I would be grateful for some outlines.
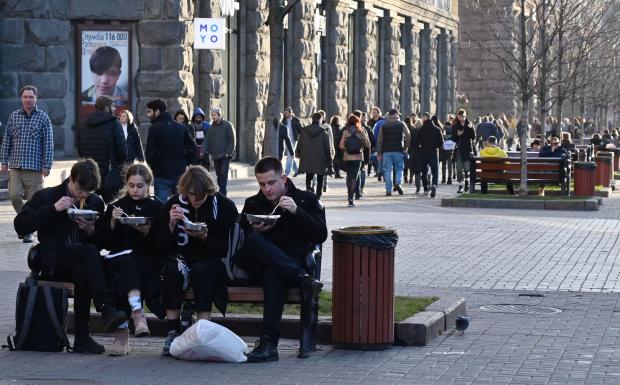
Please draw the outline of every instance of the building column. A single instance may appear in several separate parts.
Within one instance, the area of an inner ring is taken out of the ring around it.
[[[457,61],[457,44],[455,36],[451,34],[448,41],[448,48],[449,50],[448,55],[450,63],[449,64],[449,73],[448,77],[449,81],[448,106],[448,112],[451,113],[456,114],[456,101],[457,79],[456,71]]]
[[[440,121],[444,122],[447,118],[447,115],[450,109],[449,107],[450,81],[449,77],[450,57],[449,35],[448,35],[446,30],[442,30],[438,37],[437,66],[438,70],[437,79],[437,108],[436,113]]]
[[[316,103],[318,90],[318,82],[316,76],[316,67],[315,58],[316,54],[315,45],[316,34],[314,21],[315,17],[316,5],[315,0],[301,0],[299,4],[293,8],[289,25],[289,34],[288,36],[291,41],[291,98],[290,103],[296,115],[303,120],[310,120],[312,113],[318,110]]]
[[[421,31],[420,60],[420,72],[421,76],[420,89],[420,104],[421,112],[430,112],[432,115],[436,110],[437,104],[436,100],[437,88],[437,33],[431,25],[426,24],[424,29]]]
[[[348,96],[347,82],[348,70],[347,55],[348,46],[348,3],[340,0],[326,0],[325,4],[326,10],[326,22],[327,44],[326,61],[327,71],[327,83],[319,86],[325,87],[327,98],[325,108],[328,116],[336,115],[346,118],[349,109],[347,100]]]
[[[419,73],[420,67],[419,59],[420,55],[420,44],[419,29],[416,24],[412,23],[411,19],[408,19],[403,26],[403,47],[405,51],[405,65],[402,71],[402,85],[401,108],[403,113],[419,112],[420,104],[420,95],[419,91],[420,85],[420,77]]]
[[[388,110],[393,108],[400,109],[400,87],[401,75],[399,63],[400,38],[401,36],[400,23],[392,17],[386,14],[383,19],[384,32],[382,44],[384,45],[383,66],[383,89],[379,91],[382,92],[384,105],[385,109]]]
[[[145,12],[146,17],[138,23],[140,69],[136,81],[138,100],[136,106],[137,112],[136,116],[143,122],[140,126],[142,136],[144,131],[150,124],[146,123],[146,104],[149,100],[160,98],[166,101],[168,110],[173,111],[183,109],[191,114],[193,107],[192,99],[194,95],[193,56],[192,46],[194,9],[192,1],[170,1],[165,7]]]
[[[239,137],[239,161],[255,164],[262,156],[262,150],[265,133],[265,125],[264,114],[267,108],[267,100],[269,88],[270,55],[269,32],[268,27],[263,24],[268,14],[268,3],[264,1],[240,1],[240,8],[239,35],[240,43],[239,60],[241,60],[241,65],[239,77],[240,109],[240,121],[242,125]]]
[[[377,15],[367,9],[360,8],[355,11],[356,35],[354,41],[355,45],[354,50],[354,82],[357,86],[359,91],[353,95],[353,109],[359,109],[363,111],[370,111],[372,107],[376,106],[378,101],[376,99],[377,92],[378,68],[377,55],[369,54],[377,52],[378,46],[377,41],[378,37],[377,22]]]

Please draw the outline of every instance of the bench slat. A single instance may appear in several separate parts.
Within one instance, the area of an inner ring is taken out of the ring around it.
[[[263,289],[259,287],[228,287],[229,302],[232,303],[236,302],[249,303],[260,303],[264,302],[264,296]],[[74,297],[74,285],[69,282],[43,281],[38,281],[38,286],[45,286],[63,289],[67,289],[69,296]],[[301,303],[301,297],[299,289],[290,289],[284,301],[289,304],[296,304]],[[191,301],[195,300],[193,290],[189,289],[184,292],[184,300]]]

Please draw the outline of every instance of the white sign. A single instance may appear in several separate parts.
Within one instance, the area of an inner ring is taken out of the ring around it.
[[[402,48],[400,48],[399,53],[399,66],[403,66],[406,65],[406,57],[405,50]]]
[[[226,30],[224,18],[196,18],[194,21],[194,49],[216,49],[225,50],[225,36]]]

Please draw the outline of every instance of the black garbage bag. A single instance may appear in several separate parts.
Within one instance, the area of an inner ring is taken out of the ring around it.
[[[377,226],[360,226],[358,227],[348,227],[332,231],[332,240],[340,242],[345,242],[354,244],[359,246],[377,249],[384,249],[395,248],[398,240],[398,236],[395,230]]]

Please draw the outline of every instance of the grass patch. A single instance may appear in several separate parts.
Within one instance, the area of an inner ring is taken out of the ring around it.
[[[540,196],[536,195],[529,195],[525,197],[522,197],[518,195],[498,194],[488,193],[490,194],[472,193],[468,193],[466,194],[462,194],[457,197],[459,199],[470,199],[497,200],[533,200],[538,201],[555,200],[553,201],[561,200],[580,201],[584,201],[591,198],[590,197],[551,195]]]
[[[395,322],[400,322],[419,312],[423,311],[427,306],[436,301],[439,297],[414,297],[396,296],[394,303]],[[262,314],[263,304],[239,303],[229,303],[227,310],[228,313],[243,314]],[[319,316],[331,316],[332,302],[332,293],[328,291],[321,291],[319,298]],[[290,315],[298,315],[300,312],[300,305],[285,305],[283,314]]]

